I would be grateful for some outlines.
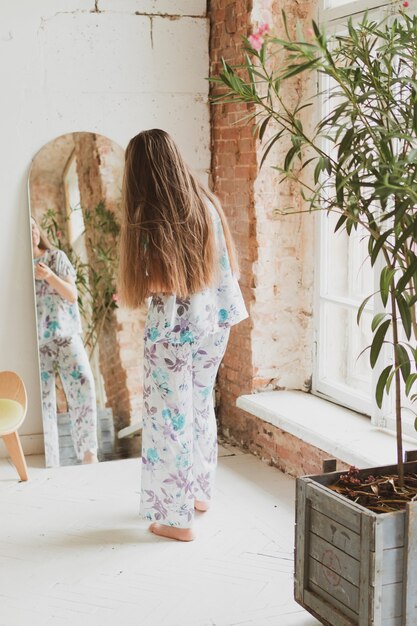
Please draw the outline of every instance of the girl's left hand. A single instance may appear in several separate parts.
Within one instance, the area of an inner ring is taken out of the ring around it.
[[[35,271],[35,277],[36,279],[47,280],[53,275],[53,272],[48,266],[41,262],[38,262],[35,266],[34,273]]]

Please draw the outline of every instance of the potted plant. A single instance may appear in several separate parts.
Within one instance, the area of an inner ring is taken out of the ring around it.
[[[296,182],[310,211],[319,210],[338,214],[336,231],[344,229],[349,236],[360,228],[368,242],[369,261],[380,274],[379,294],[370,294],[358,309],[358,321],[369,299],[380,297],[381,310],[373,317],[369,367],[376,368],[382,345],[391,350],[392,360],[382,368],[374,392],[380,408],[385,394],[394,393],[397,443],[397,465],[297,479],[297,501],[295,599],[323,622],[332,626],[393,624],[417,625],[417,572],[412,570],[417,559],[417,503],[417,463],[403,463],[401,405],[403,396],[414,402],[417,377],[417,246],[417,17],[406,14],[407,1],[400,10],[379,22],[366,15],[357,24],[350,19],[339,34],[328,37],[314,21],[310,32],[292,37],[283,13],[285,37],[273,36],[266,24],[244,42],[245,60],[240,67],[231,67],[224,61],[220,76],[211,80],[227,89],[214,97],[214,102],[246,102],[261,141],[266,139],[262,163],[277,142],[290,141],[282,164],[276,167],[284,179]],[[312,102],[301,100],[291,107],[282,88],[293,78],[317,73],[329,87],[316,97],[330,100],[330,112],[323,114],[313,130],[306,129],[305,115]]]

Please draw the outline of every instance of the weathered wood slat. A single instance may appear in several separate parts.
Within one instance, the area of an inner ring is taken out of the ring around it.
[[[392,584],[403,580],[404,558],[404,548],[393,548],[383,551],[381,568],[382,574],[382,585]],[[375,568],[375,552],[370,552],[370,565],[372,572]],[[371,580],[371,585],[374,585],[375,580]]]
[[[313,613],[324,620],[331,626],[357,626],[357,621],[356,621],[340,612],[334,605],[331,605],[315,593],[306,590],[304,595],[305,601],[305,608],[311,608]]]
[[[374,539],[373,528],[373,517],[370,515],[363,515],[361,521],[360,553],[359,576],[359,618],[358,625],[368,626],[372,608],[370,594],[370,578],[371,574],[370,569],[370,547],[373,546]]]
[[[394,549],[384,550],[383,555],[383,585],[391,584],[403,581],[404,557],[404,548],[392,548]]]
[[[306,496],[311,502],[311,506],[316,510],[333,519],[342,525],[357,533],[360,533],[361,521],[361,511],[354,507],[352,503],[338,495],[337,493],[331,492],[312,482],[307,482]]]
[[[404,454],[404,458],[405,462],[408,462],[417,461],[417,450],[406,450]]]
[[[340,524],[333,519],[321,513],[315,509],[311,509],[311,531],[323,539],[328,541],[338,548],[350,555],[355,559],[359,559],[360,553],[360,535],[352,531],[345,526]]]
[[[404,562],[403,593],[402,606],[403,604],[404,626],[417,626],[417,502],[407,503],[405,514],[405,533]]]
[[[400,617],[402,616],[402,593],[403,587],[402,583],[396,583],[389,585],[384,585],[382,588],[382,615],[384,619]]]
[[[404,546],[405,518],[405,511],[401,511],[399,512],[379,515],[377,520],[382,524],[383,534],[383,549],[397,548]]]
[[[306,490],[307,486],[306,481],[296,480],[296,513],[295,536],[295,567],[294,594],[295,600],[303,604],[303,597],[307,582],[305,566],[307,559],[307,548],[305,544],[305,539],[308,534],[308,522],[306,519],[306,514],[308,511],[309,503],[306,497]]]
[[[321,563],[309,556],[308,563],[309,579],[316,585],[323,589],[331,588],[331,595],[335,597],[338,601],[348,607],[356,613],[359,613],[359,589],[334,572]]]
[[[374,589],[372,596],[373,605],[372,610],[373,623],[376,625],[381,623],[384,616],[382,614],[382,583],[383,571],[382,567],[383,559],[383,519],[376,517],[374,525],[374,553],[373,566],[371,572],[371,584]]]
[[[334,607],[339,610],[339,612],[349,619],[349,623],[358,624],[358,614],[353,611],[348,607],[340,602],[335,598],[327,593],[327,592],[316,585],[310,581],[310,590],[328,602],[328,604]]]
[[[404,626],[403,622],[402,621],[402,617],[397,617],[399,618],[389,618],[385,620],[384,618],[382,621],[381,626]]]
[[[334,472],[336,471],[337,465],[337,460],[332,458],[333,459],[327,459],[323,461],[322,465],[322,469],[323,473]]]
[[[341,577],[353,584],[354,586],[359,587],[359,561],[353,558],[330,543],[322,539],[310,531],[309,542],[309,555],[319,562],[325,565],[334,572],[335,577]]]

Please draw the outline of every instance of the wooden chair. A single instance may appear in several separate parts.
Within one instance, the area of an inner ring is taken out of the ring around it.
[[[24,384],[20,377],[15,372],[7,371],[0,371],[0,436],[3,440],[13,463],[22,481],[28,480],[27,468],[26,463],[18,433],[17,431],[25,419],[27,408],[27,396]]]

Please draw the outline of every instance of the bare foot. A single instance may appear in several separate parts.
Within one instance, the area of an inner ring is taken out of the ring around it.
[[[195,499],[194,506],[196,510],[201,512],[205,512],[209,509],[210,503],[206,501],[202,501],[196,500]]]
[[[84,464],[88,464],[97,463],[98,461],[97,455],[95,453],[91,451],[87,451],[86,453],[85,451],[84,457],[82,463]]]
[[[195,535],[191,528],[179,528],[153,522],[149,528],[151,532],[159,536],[186,542],[195,540]]]

